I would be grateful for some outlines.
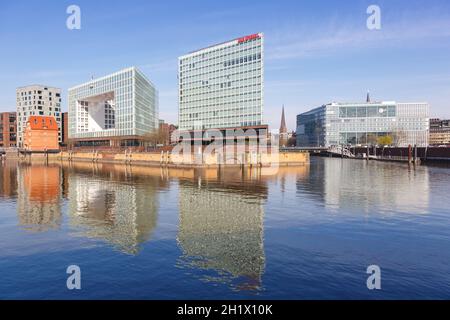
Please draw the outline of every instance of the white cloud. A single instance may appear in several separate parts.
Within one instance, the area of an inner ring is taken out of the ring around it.
[[[339,24],[334,20],[328,24],[328,26],[313,30],[296,26],[292,26],[290,32],[281,32],[272,37],[274,41],[267,49],[266,58],[270,60],[293,59],[319,55],[328,55],[336,53],[337,50],[347,50],[364,49],[378,47],[402,46],[411,44],[415,45],[427,39],[446,38],[450,37],[450,18],[444,17],[438,19],[434,18],[416,19],[412,18],[408,19],[404,18],[400,21],[388,22],[384,23],[381,30],[377,31],[371,31],[366,28],[364,24],[359,25],[351,24]]]

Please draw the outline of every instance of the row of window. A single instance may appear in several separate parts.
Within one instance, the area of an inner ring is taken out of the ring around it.
[[[42,90],[36,90],[32,91],[28,91],[28,95],[37,94],[42,94]],[[25,91],[21,91],[20,93],[20,97],[21,95],[22,97],[27,95],[27,92]],[[56,97],[60,97],[60,93],[55,93]],[[52,91],[48,92],[50,97],[52,95]],[[45,91],[48,91],[48,88],[44,88]],[[19,93],[18,94],[19,96]]]
[[[240,58],[245,56],[247,61],[245,62],[257,61],[258,55],[255,57],[254,55],[259,53],[259,60],[261,57],[261,49],[255,49],[241,52],[237,52],[210,59],[212,61],[201,61],[197,63],[191,63],[188,65],[180,67],[179,73],[183,72],[189,74],[194,72],[203,70],[207,68],[212,68],[217,69],[222,66],[224,67],[231,66],[233,61],[237,62],[240,61]],[[230,56],[236,56],[236,58],[230,59]],[[234,64],[239,64],[238,62]]]
[[[256,38],[258,39],[253,39],[248,41],[230,45],[225,47],[217,47],[217,49],[206,52],[200,52],[196,55],[189,57],[180,60],[180,65],[188,65],[185,63],[192,63],[192,61],[198,61],[202,60],[207,61],[219,57],[233,53],[242,52],[246,50],[257,48],[261,46],[261,44],[255,42],[260,42],[260,38]]]
[[[339,118],[357,118],[378,117],[396,117],[396,106],[360,106],[358,107],[339,107]]]
[[[242,75],[251,75],[256,76],[261,75],[261,64],[254,61],[242,65],[240,68],[219,68],[221,69],[210,67],[204,69],[193,72],[189,74],[184,73],[180,73],[179,76],[180,84],[186,84],[198,81],[207,78],[211,80],[214,79],[219,79],[224,77],[238,79],[242,78]]]
[[[223,127],[221,128],[232,127],[237,127],[241,126],[241,127],[262,125],[261,124],[261,120],[255,120],[251,121],[243,121],[239,122],[239,121],[216,123],[215,124],[201,125],[189,123],[186,123],[180,124],[180,128],[184,130],[190,130],[188,129],[194,130],[216,128]]]

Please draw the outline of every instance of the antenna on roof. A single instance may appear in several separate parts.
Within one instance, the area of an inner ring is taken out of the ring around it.
[[[94,75],[91,75],[91,81],[94,81]],[[94,87],[92,83],[90,86],[90,89],[93,89]]]
[[[366,102],[368,103],[372,102],[370,100],[370,92],[368,89],[367,94]]]

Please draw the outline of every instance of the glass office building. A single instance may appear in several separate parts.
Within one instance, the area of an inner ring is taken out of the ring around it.
[[[132,67],[101,78],[96,79],[69,89],[69,139],[77,145],[88,146],[93,145],[114,146],[118,144],[125,145],[139,145],[139,140],[145,135],[151,133],[158,128],[158,93],[153,84],[146,78],[144,74],[134,67]]]
[[[427,146],[429,137],[429,105],[425,103],[368,102],[366,103],[331,103],[301,114],[297,116],[297,146],[314,147],[325,147],[341,145],[361,146],[376,145],[379,137],[390,136],[394,145],[399,146],[415,145],[420,146]]]
[[[230,41],[187,54],[179,58],[179,126],[181,130],[201,130],[215,128],[249,127],[262,125],[263,119],[263,91],[264,69],[263,34],[259,33]]]

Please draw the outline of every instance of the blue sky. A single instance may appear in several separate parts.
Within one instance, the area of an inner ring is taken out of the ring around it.
[[[279,127],[281,105],[285,105],[289,129],[295,129],[295,115],[330,101],[362,101],[369,89],[374,100],[394,100],[406,102],[426,101],[430,103],[432,116],[450,118],[450,2],[446,0],[419,1],[377,0],[364,1],[286,0],[261,1],[171,0],[86,1],[73,0],[9,1],[0,2],[0,111],[15,110],[15,87],[36,83],[60,87],[64,90],[63,109],[67,109],[67,88],[86,81],[133,65],[141,69],[160,90],[160,118],[173,123],[177,122],[177,57],[191,51],[213,44],[258,32],[265,33],[265,121],[275,128]],[[382,17],[382,28],[378,32],[366,29],[367,7],[372,4],[380,5]],[[67,30],[66,25],[66,8],[73,3],[81,7],[82,30]]]

